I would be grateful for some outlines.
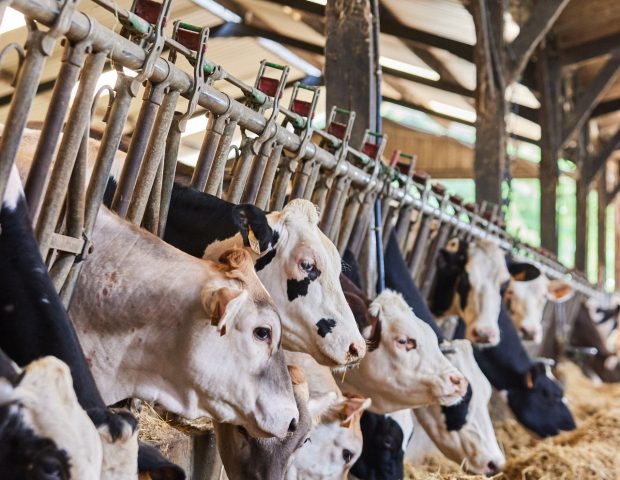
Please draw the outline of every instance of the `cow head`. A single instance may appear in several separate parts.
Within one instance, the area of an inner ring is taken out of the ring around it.
[[[364,441],[362,455],[354,465],[351,471],[357,478],[398,479],[405,478],[403,469],[404,459],[404,451],[403,447],[405,436],[402,428],[394,419],[384,415],[380,415],[366,411],[361,418],[361,427]]]
[[[507,307],[521,337],[525,340],[532,340],[537,343],[541,343],[543,334],[542,321],[543,312],[547,299],[547,293],[549,285],[549,281],[545,275],[541,274],[540,270],[533,265],[526,263],[509,262],[508,267],[511,277],[503,296]]]
[[[73,387],[72,377],[68,366],[54,357],[44,357],[28,365],[14,384],[0,378],[0,414],[3,418],[0,429],[0,454],[2,466],[3,478],[11,479],[26,478],[37,480],[81,478],[100,478],[102,463],[102,447],[96,428],[78,402]]]
[[[359,368],[351,370],[344,377],[345,389],[373,399],[371,410],[377,413],[385,413],[406,408],[414,408],[434,404],[450,405],[458,403],[467,390],[467,380],[454,368],[440,351],[436,336],[431,327],[417,317],[408,306],[400,294],[385,289],[371,304],[369,308],[370,315],[377,318],[380,325],[380,339],[378,348],[368,354],[362,361]]]
[[[296,429],[284,438],[251,438],[244,429],[228,424],[214,423],[217,444],[228,478],[233,480],[283,479],[291,457],[295,451],[301,447],[308,438],[308,434],[312,426],[313,410],[313,403],[309,401],[309,392],[303,370],[295,366],[288,366],[295,398],[299,412],[299,421]],[[326,402],[325,409],[330,404]]]
[[[484,239],[479,239],[468,243],[453,237],[440,252],[437,261],[437,278],[431,302],[431,311],[441,317],[459,315],[466,323],[466,337],[476,344],[493,346],[498,344],[500,335],[497,320],[501,304],[500,288],[510,277],[504,258],[504,253],[496,241]]]
[[[366,346],[358,330],[339,283],[341,260],[335,245],[319,230],[316,207],[310,202],[303,200],[293,200],[280,211],[261,216],[255,209],[245,205],[236,206],[233,211],[240,233],[232,238],[209,245],[205,252],[205,258],[217,258],[226,248],[243,243],[254,256],[256,271],[282,314],[283,344],[286,349],[311,354],[320,364],[333,367],[357,364],[366,353]]]
[[[370,399],[353,396],[345,396],[334,404],[324,413],[316,417],[318,423],[312,430],[308,441],[294,454],[286,476],[288,480],[304,479],[311,480],[339,480],[347,477],[348,471],[359,457],[362,451],[362,434],[360,426],[360,418],[363,412],[370,404]]]
[[[542,363],[534,363],[523,377],[523,383],[522,388],[507,390],[507,400],[518,421],[530,430],[541,437],[554,436],[563,431],[569,431],[577,428],[569,408],[562,388],[552,374],[547,366]]]
[[[425,431],[444,455],[458,464],[463,464],[466,470],[479,474],[494,474],[503,468],[506,460],[497,442],[488,409],[488,405],[492,391],[491,386],[474,359],[472,346],[468,340],[456,340],[451,343],[455,353],[448,355],[450,362],[463,373],[470,383],[470,400],[465,423],[456,427],[450,424],[449,417],[442,408],[436,406],[415,410],[415,415]]]
[[[269,295],[256,276],[250,255],[244,249],[233,249],[224,253],[216,266],[222,274],[210,276],[202,290],[202,303],[211,324],[216,327],[219,334],[215,341],[208,341],[198,333],[191,341],[189,371],[199,373],[195,380],[198,389],[205,389],[205,398],[213,397],[213,391],[221,392],[220,399],[211,407],[215,412],[214,420],[245,426],[251,435],[261,437],[274,435],[281,438],[294,429],[298,414],[281,344],[281,327],[279,315]],[[229,368],[214,369],[219,371],[215,386],[198,375],[203,369],[205,348],[209,350],[209,355],[213,362],[219,356],[227,358]]]

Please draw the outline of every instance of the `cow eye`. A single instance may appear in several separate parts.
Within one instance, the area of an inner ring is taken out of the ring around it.
[[[308,273],[313,273],[316,269],[316,265],[312,262],[308,260],[301,260],[300,265],[301,269]]]
[[[312,443],[311,440],[311,438],[309,437],[305,439],[303,443],[305,444],[308,443]]]
[[[415,339],[404,336],[401,336],[396,339],[397,344],[397,348],[406,350],[407,352],[413,349],[417,348],[417,343]]]
[[[347,449],[343,449],[342,454],[344,460],[347,465],[350,462],[354,456],[354,453],[351,451]]]
[[[254,337],[261,341],[270,342],[271,340],[271,328],[267,327],[258,327],[254,329]]]

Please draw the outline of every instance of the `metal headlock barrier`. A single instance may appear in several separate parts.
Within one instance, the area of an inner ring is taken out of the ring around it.
[[[112,206],[120,215],[162,236],[165,225],[181,134],[199,104],[208,111],[209,122],[190,185],[233,202],[251,202],[262,208],[281,209],[287,197],[312,199],[322,209],[321,228],[342,252],[347,247],[358,253],[370,224],[375,200],[380,200],[385,236],[394,227],[402,249],[407,250],[410,269],[425,294],[430,290],[436,254],[451,235],[458,232],[469,238],[494,238],[518,259],[530,261],[551,278],[561,278],[582,294],[604,301],[607,295],[548,255],[509,236],[495,212],[477,211],[415,169],[415,157],[397,152],[388,166],[380,161],[388,138],[377,132],[368,131],[359,150],[349,144],[355,113],[337,107],[331,111],[325,131],[311,127],[320,90],[296,83],[288,108],[279,102],[289,71],[288,67],[263,61],[255,85],[249,86],[206,58],[208,30],[176,21],[171,38],[163,35],[171,0],[159,4],[148,0],[135,0],[131,10],[122,9],[104,0],[93,0],[119,17],[124,28],[118,35],[76,8],[75,0],[0,0],[0,13],[7,4],[30,18],[29,35],[4,133],[0,142],[0,197],[4,191],[47,56],[51,54],[57,39],[66,38],[62,63],[26,189],[44,259],[55,255],[51,272],[59,290],[75,281],[80,270],[74,259],[86,257],[91,244],[88,240],[129,110],[141,84],[147,85]],[[106,115],[107,125],[90,182],[86,191],[87,139],[94,97],[97,102],[96,82],[109,58],[119,74],[115,89],[109,89],[110,101]],[[223,79],[241,89],[247,100],[241,103],[214,88],[213,81]],[[242,130],[243,140],[232,169],[226,170],[235,128]],[[174,64],[180,54],[194,67],[191,76]],[[57,145],[59,150],[47,191],[42,190]],[[175,111],[180,95],[190,100],[184,112]],[[79,75],[81,80],[75,100],[71,104],[69,94]],[[402,158],[410,165],[402,172],[398,167]],[[134,78],[123,73],[123,67],[138,73]],[[164,48],[170,49],[169,59],[161,57]],[[68,113],[62,141],[58,138]],[[70,297],[71,288],[67,286],[63,301]],[[48,32],[37,29],[37,24],[49,27]],[[302,101],[304,92],[312,97]],[[279,114],[285,119],[278,125]]]

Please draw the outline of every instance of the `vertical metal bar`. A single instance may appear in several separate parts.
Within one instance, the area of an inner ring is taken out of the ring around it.
[[[165,230],[169,210],[169,206],[173,187],[179,148],[182,133],[179,124],[183,113],[179,112],[175,112],[172,121],[167,140],[163,162],[163,174],[162,183],[161,204],[159,212],[158,231],[158,236],[163,237]]]
[[[232,175],[232,179],[226,194],[226,200],[233,203],[239,203],[243,189],[247,180],[254,155],[250,138],[244,138],[241,148],[241,155],[236,163],[236,167]]]
[[[45,39],[46,33],[35,31],[29,33],[28,50],[19,73],[2,137],[0,139],[0,199],[4,198],[6,187],[27,120],[28,115],[35,97],[42,70],[47,56],[42,49],[42,43]]]
[[[381,201],[378,197],[374,203],[374,213],[373,217],[375,238],[376,242],[377,258],[377,293],[381,293],[385,288],[385,271],[384,256],[382,236],[381,227],[382,229],[382,220]]]
[[[274,148],[274,143],[271,141],[267,141],[261,145],[258,155],[255,156],[245,188],[242,198],[242,203],[255,203],[268,160],[270,157]]]
[[[426,269],[425,267],[424,278],[421,288],[421,292],[424,298],[428,297],[432,287],[435,275],[437,269],[436,262],[437,257],[440,250],[447,242],[452,229],[450,225],[446,224],[441,225],[441,226],[431,251],[427,258]]]
[[[377,195],[372,192],[367,192],[360,207],[350,238],[349,244],[348,246],[355,257],[359,257],[363,245],[363,241],[368,231],[373,207],[373,203]]]
[[[347,204],[343,214],[337,245],[339,253],[342,255],[346,249],[349,243],[354,225],[358,215],[362,202],[360,197],[361,193],[356,193],[351,196],[349,201]]]
[[[428,239],[430,234],[430,227],[433,219],[428,215],[422,214],[421,222],[409,260],[409,269],[414,281],[417,279],[427,246]]]
[[[413,207],[411,206],[406,206],[400,210],[396,224],[395,228],[395,232],[397,240],[400,250],[404,252],[407,242],[409,234],[411,230],[411,218]]]
[[[143,102],[138,117],[136,121],[136,125],[119,180],[112,204],[112,209],[116,211],[121,217],[125,217],[131,200],[132,194],[142,159],[147,146],[149,137],[154,123],[159,104],[156,100],[157,92],[159,85],[154,85],[149,82],[143,98]]]
[[[85,229],[88,236],[91,232],[94,226],[97,213],[102,202],[110,171],[112,167],[120,142],[130,106],[137,93],[137,86],[132,79],[120,73],[115,86],[115,97],[108,118],[107,123],[96,159],[94,169],[89,182],[86,199]]]
[[[197,190],[204,191],[212,166],[224,128],[224,119],[209,112],[209,118],[208,127],[202,143],[197,162],[191,180],[190,185]]]
[[[345,207],[350,189],[350,181],[347,181],[339,200],[335,215],[334,220],[331,227],[329,231],[328,237],[335,243],[337,242],[339,232]]]
[[[277,175],[273,194],[268,208],[272,211],[277,211],[282,209],[285,201],[286,195],[293,171],[291,170],[296,170],[294,164],[296,161],[285,156],[283,156],[281,162]]]
[[[162,188],[164,165],[164,159],[162,154],[159,161],[155,179],[148,199],[142,223],[145,229],[156,235],[158,234],[159,228],[159,221],[161,208]]]
[[[312,166],[312,169],[308,178],[305,186],[305,190],[302,198],[307,199],[305,200],[310,200],[312,196],[319,177],[320,172],[321,168],[321,164],[319,162],[315,162]]]
[[[221,138],[220,138],[216,155],[208,177],[205,192],[212,195],[217,195],[222,183],[225,172],[226,162],[227,164],[230,148],[235,130],[237,126],[237,121],[227,118],[226,123]]]
[[[144,155],[144,159],[141,163],[131,202],[128,208],[127,215],[127,219],[136,225],[140,225],[153,185],[160,164],[164,155],[165,144],[167,136],[169,132],[176,105],[180,95],[179,91],[173,90],[165,96],[157,113],[150,137]]]
[[[75,165],[72,172],[67,194],[65,227],[66,235],[76,238],[83,238],[85,195],[87,169],[88,149],[89,129],[85,129],[78,153]],[[67,302],[63,302],[66,308],[69,300],[75,284],[68,284],[68,276],[76,258],[75,254],[66,252],[58,252],[58,257],[50,270],[50,275],[57,291],[62,293],[61,299],[66,298]]]
[[[329,191],[325,190],[325,194],[327,198],[323,200],[324,208],[321,208],[320,203],[317,203],[322,212],[322,214],[319,226],[324,233],[328,236],[334,221],[339,204],[341,196],[345,187],[347,180],[346,176],[341,176],[336,179],[331,178],[331,182],[332,187]]]
[[[277,169],[281,159],[283,148],[282,144],[276,144],[272,150],[264,172],[256,200],[255,205],[263,210],[267,208],[273,185]]]
[[[59,149],[56,162],[50,178],[49,186],[46,193],[37,224],[36,232],[42,257],[46,258],[50,248],[50,242],[58,221],[63,203],[84,133],[89,128],[92,100],[95,93],[97,81],[102,72],[106,59],[106,52],[97,52],[87,58],[83,69],[80,84],[76,98],[72,106],[67,125]]]
[[[32,163],[24,189],[31,217],[35,219],[43,193],[46,178],[58,143],[64,120],[70,104],[72,88],[75,84],[86,57],[88,45],[80,43],[76,45],[66,40],[62,60],[62,64],[57,78],[55,82],[53,91]]]
[[[306,186],[309,178],[313,171],[314,164],[314,160],[302,160],[299,164],[294,174],[293,173],[292,187],[290,199],[303,198],[306,190]]]

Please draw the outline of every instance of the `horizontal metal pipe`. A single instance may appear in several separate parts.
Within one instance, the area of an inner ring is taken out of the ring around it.
[[[450,222],[458,228],[470,231],[474,238],[499,237],[501,246],[509,250],[519,250],[516,254],[518,258],[525,258],[553,278],[561,278],[582,293],[602,299],[605,294],[586,283],[567,277],[563,266],[539,255],[531,249],[517,242],[502,239],[506,234],[491,224],[488,229],[475,227],[470,230],[468,223],[444,211],[437,212],[434,207],[424,204],[401,189],[394,188],[390,193],[392,198],[405,204],[412,204],[416,209],[435,214],[441,217],[442,222]],[[82,12],[74,12],[66,37],[75,42],[82,40],[91,32],[92,44],[96,50],[109,50],[111,59],[135,71],[142,69],[146,56],[145,51],[139,46],[113,32]],[[264,131],[267,121],[261,114],[252,110],[211,86],[206,86],[200,96],[198,104],[216,115],[227,114],[242,127],[257,134]],[[49,27],[54,23],[58,14],[58,5],[55,0],[13,0],[12,7],[29,17]],[[188,95],[191,90],[192,80],[188,74],[161,58],[156,61],[150,79],[154,84],[168,79],[172,88]],[[370,184],[371,188],[380,189],[384,182],[380,179],[373,179],[370,175],[347,162],[340,162],[337,174],[347,174],[351,179],[353,185],[362,187]],[[336,157],[312,143],[308,143],[302,153],[304,158],[317,160],[325,169],[334,169],[337,164]],[[297,135],[278,125],[274,140],[281,144],[287,151],[296,152],[300,148],[301,140]],[[488,226],[486,220],[476,219],[484,227]]]

